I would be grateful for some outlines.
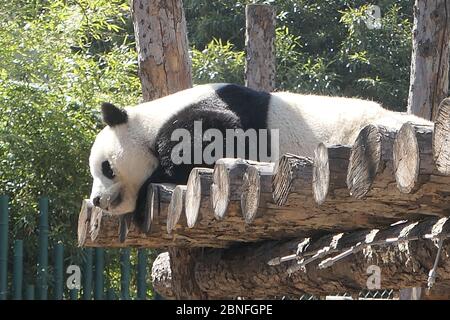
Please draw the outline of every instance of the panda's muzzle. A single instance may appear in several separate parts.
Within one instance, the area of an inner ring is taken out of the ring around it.
[[[92,200],[93,205],[98,207],[102,209],[103,210],[108,211],[112,210],[121,204],[123,200],[121,189],[119,185],[120,184],[116,184],[111,187],[105,192],[99,195],[95,196]]]

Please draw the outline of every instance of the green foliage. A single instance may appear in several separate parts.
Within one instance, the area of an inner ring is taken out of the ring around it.
[[[245,55],[243,51],[232,50],[234,49],[233,43],[228,42],[223,45],[222,40],[213,39],[202,52],[194,48],[191,51],[191,57],[193,73],[193,80],[196,84],[200,84],[216,82],[226,82],[243,84],[244,75]]]
[[[101,101],[110,100],[120,105],[137,103],[140,92],[136,59],[132,38],[124,31],[129,14],[129,9],[126,0],[102,1],[79,0],[75,1],[34,1],[25,6],[25,18],[21,19],[20,10],[21,0],[14,3],[11,17],[3,13],[0,25],[0,194],[9,194],[11,199],[11,237],[25,239],[26,252],[36,252],[37,220],[37,205],[40,194],[50,197],[50,237],[53,243],[62,240],[71,261],[80,262],[79,251],[75,246],[77,218],[81,200],[89,195],[91,181],[88,164],[89,151],[96,133],[101,127],[97,110]],[[34,272],[32,255],[26,262],[27,278],[32,279]]]
[[[279,0],[277,1],[255,1],[275,4],[278,12],[276,40],[277,60],[277,89],[311,93],[354,96],[377,100],[392,109],[403,110],[406,106],[409,78],[412,18],[412,4],[410,0],[387,0],[377,1],[355,0],[323,0],[319,1],[305,0]],[[196,48],[210,47],[209,39],[213,38],[234,44],[232,50],[239,54],[243,51],[245,20],[244,6],[251,1],[239,1],[226,0],[210,2],[205,0],[186,0],[185,4],[190,30],[190,40]],[[203,75],[215,75],[206,79],[234,79],[240,75],[228,73],[236,71],[240,68],[221,68],[217,66],[222,58],[220,50],[209,50],[201,58],[202,64],[194,63],[194,74],[198,74],[195,68],[200,68],[202,77],[195,77],[202,82],[206,80]],[[381,7],[382,20],[380,29],[371,29],[366,26],[367,10],[370,3],[374,3]],[[200,51],[195,51],[197,57]]]

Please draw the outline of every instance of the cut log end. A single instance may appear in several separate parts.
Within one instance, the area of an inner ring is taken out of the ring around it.
[[[351,146],[345,145],[335,145],[327,146],[321,142],[315,150],[314,155],[313,167],[312,190],[315,202],[319,205],[323,204],[329,195],[334,195],[334,192],[338,189],[347,188],[346,179],[349,160],[351,150]]]
[[[260,175],[258,169],[254,167],[249,167],[244,175],[243,182],[243,191],[241,199],[241,208],[244,219],[246,223],[251,223],[255,218],[257,214],[259,205],[261,188],[260,183]]]
[[[86,200],[83,200],[78,220],[78,226],[77,230],[78,238],[78,246],[81,247],[85,244],[89,231],[91,214],[93,206],[88,199],[84,199]]]
[[[418,190],[422,183],[426,181],[433,170],[433,166],[432,153],[430,149],[433,131],[432,126],[428,126],[416,125],[412,123],[405,123],[401,128],[398,133],[395,140],[393,150],[393,158],[394,172],[398,189],[404,193],[412,193]]]
[[[435,162],[436,170],[440,173],[444,175],[450,175],[450,98],[446,98],[440,103],[439,107],[435,122],[435,127],[432,141],[434,161]]]
[[[347,176],[347,184],[351,195],[357,199],[361,199],[368,193],[377,174],[381,158],[382,149],[381,142],[382,137],[378,127],[373,125],[368,125],[361,130],[352,148],[349,161],[349,168]]]
[[[189,228],[193,228],[202,218],[200,215],[202,210],[200,210],[202,202],[209,195],[212,182],[213,169],[203,168],[194,168],[191,172],[187,184],[187,188],[185,198],[185,209],[187,225]]]
[[[187,189],[187,186],[183,185],[179,185],[174,188],[171,200],[169,204],[168,210],[167,225],[167,231],[169,235],[175,229],[178,224],[183,227],[187,226],[186,217],[184,208],[185,202],[185,197]]]
[[[273,178],[272,184],[273,188],[273,198],[275,203],[279,206],[283,206],[287,204],[290,192],[305,191],[300,189],[311,188],[311,182],[310,177],[312,180],[312,159],[291,154],[285,154],[280,159],[277,167],[277,171]]]
[[[326,146],[321,142],[316,149],[314,155],[313,178],[312,186],[314,199],[318,205],[322,204],[325,200],[327,196],[329,188],[330,176],[328,156],[328,151]]]
[[[213,183],[211,187],[211,196],[212,206],[215,218],[219,220],[223,219],[226,213],[228,207],[230,194],[230,184],[229,173],[228,169],[226,165],[221,163],[216,163],[213,173]]]

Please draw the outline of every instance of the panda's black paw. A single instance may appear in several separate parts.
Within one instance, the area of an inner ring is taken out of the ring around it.
[[[141,232],[146,233],[150,232],[149,217],[149,213],[147,199],[147,190],[150,184],[151,178],[149,178],[140,188],[136,202],[135,210],[133,213],[133,220]]]

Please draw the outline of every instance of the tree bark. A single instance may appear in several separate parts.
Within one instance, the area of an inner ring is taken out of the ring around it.
[[[142,84],[143,100],[148,101],[168,95],[192,86],[190,60],[188,54],[188,44],[185,19],[182,0],[132,0],[132,14],[138,55],[139,75]]]
[[[408,103],[408,112],[427,119],[435,120],[439,103],[448,96],[449,58],[450,16],[450,5],[447,0],[436,0],[432,1],[416,0],[414,8],[413,46],[411,66],[411,76]]]
[[[394,181],[392,151],[394,140],[397,132],[389,128],[381,126],[368,125],[361,130],[352,148],[347,178],[347,184],[351,195],[358,199],[363,199],[371,189],[383,188]]]
[[[433,138],[432,142],[433,156],[436,166],[436,170],[440,173],[444,175],[450,175],[450,98],[446,98],[441,102],[436,119],[435,124]]]
[[[404,193],[413,193],[419,189],[422,185],[430,180],[430,175],[435,172],[431,145],[433,130],[433,126],[421,125],[417,125],[410,123],[405,123],[399,131],[394,142],[393,156],[394,171],[398,189]]]
[[[173,191],[172,198],[169,204],[168,210],[167,225],[167,229],[168,235],[178,228],[187,228],[187,223],[185,211],[185,198],[186,194],[187,186],[183,185],[177,185]]]
[[[185,197],[185,211],[188,228],[193,228],[198,224],[212,219],[212,207],[210,201],[210,190],[212,182],[213,169],[205,168],[194,168],[190,173],[187,184],[187,189]]]
[[[264,298],[287,295],[299,295],[305,292],[318,295],[342,292],[354,293],[366,288],[369,276],[367,267],[375,265],[381,269],[381,287],[387,289],[427,286],[428,274],[433,265],[437,252],[436,244],[431,239],[450,237],[450,223],[448,219],[430,218],[418,223],[406,223],[381,230],[370,230],[354,231],[347,234],[336,234],[315,238],[260,243],[226,249],[205,249],[194,263],[194,279],[201,292],[209,298],[245,297],[256,298]],[[436,288],[448,288],[450,284],[450,261],[444,257],[448,256],[450,248],[448,243],[444,243],[441,258],[438,263]],[[296,259],[280,263],[280,258],[294,255],[298,256]],[[298,270],[299,262],[303,270]]]
[[[163,252],[157,256],[153,263],[151,271],[151,277],[152,281],[153,289],[166,299],[175,299],[175,295],[172,286],[172,272],[170,266],[170,261],[169,252]]]
[[[270,5],[255,4],[251,4],[246,6],[245,12],[246,16],[246,56],[245,79],[246,86],[258,90],[270,92],[274,91],[275,87],[275,33],[276,11],[274,7]]]
[[[347,188],[346,179],[351,149],[351,146],[337,145],[330,146],[328,147],[321,142],[315,150],[313,164],[313,177],[312,186],[314,198],[317,204],[320,205],[324,203],[328,195],[332,196],[333,191],[338,189]]]

